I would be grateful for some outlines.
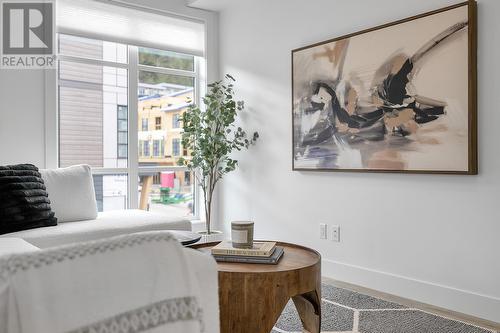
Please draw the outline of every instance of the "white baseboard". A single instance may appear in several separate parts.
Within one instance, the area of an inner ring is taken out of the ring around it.
[[[495,322],[500,322],[500,298],[493,297],[451,287],[380,271],[326,259],[322,259],[322,275],[326,277],[354,284],[368,288],[436,306],[481,318]]]

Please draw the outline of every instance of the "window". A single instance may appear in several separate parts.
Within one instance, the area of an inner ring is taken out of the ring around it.
[[[138,151],[139,157],[144,157],[144,142],[143,140],[139,140]]]
[[[175,137],[172,141],[172,155],[175,156],[179,156],[180,154],[180,140],[176,138]]]
[[[119,105],[118,104],[117,111],[118,120],[128,120],[128,111],[127,106]]]
[[[144,155],[145,157],[149,157],[151,156],[150,153],[150,142],[148,141],[143,141],[143,149]]]
[[[187,151],[181,149],[180,138],[172,138],[172,154],[165,148],[169,127],[162,123],[162,118],[172,117],[172,128],[180,128],[179,118],[196,97],[197,63],[198,57],[165,50],[160,50],[59,33],[58,37],[59,61],[58,81],[59,97],[59,166],[65,166],[84,163],[92,165],[99,210],[134,208],[146,209],[186,216],[194,214],[195,178],[183,167],[177,166],[175,156],[188,156]],[[128,87],[137,84],[137,94],[131,94]],[[137,128],[137,133],[130,133],[129,128]],[[129,156],[132,151],[138,156]]]
[[[142,123],[141,125],[142,131],[148,131],[148,127],[149,119],[145,118],[142,118]]]
[[[118,105],[118,111],[117,109],[118,119],[118,127],[117,132],[118,136],[117,145],[117,157],[120,159],[124,159],[128,158],[128,110],[127,106]]]
[[[127,174],[108,174],[104,175],[100,174],[94,174],[93,176],[96,199],[97,203],[98,211],[117,210],[126,208],[128,199],[128,179]]]
[[[139,159],[139,169],[143,165],[150,169],[153,163],[158,171],[154,176],[152,180],[146,175],[140,177],[140,196],[148,195],[149,209],[159,211],[177,212],[182,215],[192,214],[194,207],[195,177],[185,177],[186,170],[174,171],[173,168],[179,169],[176,158],[171,151],[171,147],[165,148],[165,144],[171,145],[171,129],[180,127],[170,118],[174,115],[180,116],[195,99],[195,77],[192,72],[195,68],[195,57],[172,52],[167,52],[139,47],[139,67],[138,80],[142,95],[139,100],[138,114],[139,118],[148,118],[155,127],[155,131],[148,134],[158,143],[152,142],[152,147],[154,159],[144,157]],[[178,139],[177,157],[180,150],[180,140]],[[168,123],[162,123],[162,117],[164,121],[172,122],[172,126]],[[177,131],[174,135],[179,135]]]
[[[172,128],[177,129],[175,128],[180,128],[180,120],[179,113],[178,115],[177,113],[172,115]]]
[[[154,140],[153,143],[153,156],[158,157],[163,156],[164,154],[163,144],[163,140]]]

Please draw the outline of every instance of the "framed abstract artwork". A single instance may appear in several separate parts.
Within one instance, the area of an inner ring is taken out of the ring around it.
[[[293,170],[467,174],[477,174],[477,138],[476,1],[462,3],[319,43],[292,50],[292,86]]]

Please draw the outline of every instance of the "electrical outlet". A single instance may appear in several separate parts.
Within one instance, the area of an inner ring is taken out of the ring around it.
[[[321,223],[320,226],[320,239],[325,239],[329,238],[327,236],[327,224]]]
[[[331,240],[335,242],[340,242],[340,226],[336,225],[333,225],[331,228]]]

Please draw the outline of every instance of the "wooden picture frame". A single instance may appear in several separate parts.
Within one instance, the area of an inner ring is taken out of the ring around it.
[[[452,174],[476,175],[478,171],[477,144],[477,4],[475,0],[464,2],[390,23],[292,50],[292,170],[297,171],[330,171]]]

